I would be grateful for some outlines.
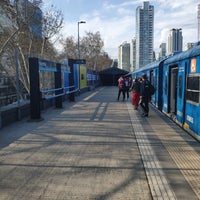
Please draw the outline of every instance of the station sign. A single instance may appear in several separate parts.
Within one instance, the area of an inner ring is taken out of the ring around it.
[[[86,64],[86,60],[84,59],[75,59],[74,62],[74,64]]]

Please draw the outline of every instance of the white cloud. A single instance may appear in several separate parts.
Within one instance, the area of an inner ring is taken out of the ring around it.
[[[105,51],[107,51],[112,58],[117,58],[118,52],[118,46],[125,41],[130,42],[135,36],[135,15],[137,6],[142,6],[144,0],[127,0],[122,2],[113,0],[102,0],[102,4],[101,7],[90,10],[84,10],[80,14],[75,22],[65,19],[65,25],[62,32],[64,36],[72,36],[77,37],[77,21],[80,20],[85,20],[87,24],[80,24],[80,37],[83,36],[85,31],[97,32],[98,31],[100,32],[105,44]],[[162,42],[166,42],[169,34],[169,30],[173,28],[182,28],[183,35],[184,39],[184,44],[187,42],[196,42],[197,38],[197,5],[200,3],[199,0],[189,0],[185,1],[181,0],[150,0],[150,4],[154,6],[154,48],[157,52],[159,46]],[[56,0],[52,0],[48,1],[55,4]]]
[[[169,0],[165,1],[159,0],[159,2],[164,4],[159,4],[159,8],[155,6],[155,15],[154,34],[155,38],[154,45],[155,49],[158,49],[160,43],[163,42],[167,42],[167,40],[169,33],[170,29],[175,28],[182,28],[183,38],[183,45],[184,45],[189,42],[196,42],[197,40],[197,4],[199,3],[195,3],[195,1],[190,0],[186,2],[185,1],[175,0],[173,1]],[[167,6],[167,11],[166,8],[166,4]]]

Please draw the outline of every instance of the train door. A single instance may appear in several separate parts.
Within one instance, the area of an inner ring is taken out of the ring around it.
[[[186,80],[185,76],[187,65],[187,63],[181,63],[183,64],[179,67],[178,74],[178,80],[177,97],[177,117],[176,117],[178,122],[181,124],[183,124],[184,120],[185,112],[185,84],[186,86],[185,81]]]
[[[150,76],[149,80],[151,84],[155,87],[155,78],[154,75],[155,77],[154,72],[156,71],[152,70],[150,72]],[[156,94],[152,95],[151,100],[152,104],[156,105],[155,104],[155,95]]]
[[[154,100],[154,104],[155,104],[157,108],[158,106],[158,69],[155,69],[154,82],[154,86],[156,90],[154,96],[153,95]]]
[[[169,113],[169,88],[170,88],[169,85],[170,83],[169,76],[170,78],[169,73],[169,66],[165,66],[163,69],[162,76],[163,74],[163,78],[162,85],[163,83],[162,90],[163,90],[161,94],[163,94],[162,97],[162,112],[167,113],[165,114]]]
[[[175,67],[170,68],[170,75],[169,90],[169,113],[173,115],[176,115],[177,107],[177,82],[178,72],[178,68],[177,66]]]

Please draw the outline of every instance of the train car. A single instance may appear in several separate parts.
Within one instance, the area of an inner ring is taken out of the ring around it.
[[[147,65],[146,66],[139,69],[133,72],[132,73],[132,77],[133,79],[137,77],[139,77],[139,78],[144,74],[146,74],[148,78],[148,79],[152,85],[153,85],[156,90],[154,94],[151,99],[151,103],[156,106],[159,110],[162,110],[162,102],[163,104],[162,97],[162,88],[163,76],[162,78],[163,63],[165,59],[161,59],[163,60],[156,61]]]
[[[171,57],[164,61],[163,74],[163,106],[162,111],[183,127],[195,137],[200,141],[200,115],[199,117],[200,111],[200,46],[197,46],[189,50],[178,54]]]
[[[142,76],[142,74],[146,74],[151,83],[153,84],[156,89],[156,91],[152,99],[151,103],[161,111],[176,122],[179,125],[188,131],[193,136],[200,141],[200,45],[196,45],[196,46],[189,50],[172,55],[171,55],[160,61],[157,61],[150,64],[131,73],[133,78]]]

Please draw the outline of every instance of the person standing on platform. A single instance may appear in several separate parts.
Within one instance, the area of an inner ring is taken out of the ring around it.
[[[118,80],[118,96],[117,100],[119,101],[121,93],[122,93],[123,97],[123,102],[125,99],[125,87],[124,78],[121,76]]]
[[[143,112],[142,116],[144,117],[148,117],[149,113],[149,90],[148,92],[149,86],[148,88],[149,82],[147,78],[147,76],[145,73],[142,77],[142,81],[140,85],[140,100],[139,104],[141,107],[143,111]]]
[[[128,76],[124,78],[125,86],[125,93],[127,97],[127,99],[129,99],[129,95],[130,83],[130,78]]]
[[[135,78],[133,81],[129,91],[132,92],[132,105],[133,105],[135,110],[137,110],[138,106],[139,106],[140,94],[140,83],[138,78]]]

